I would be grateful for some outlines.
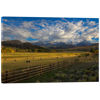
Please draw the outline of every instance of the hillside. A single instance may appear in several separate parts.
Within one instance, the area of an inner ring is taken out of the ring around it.
[[[71,48],[75,46],[71,44],[67,44],[63,42],[42,42],[38,41],[40,42],[36,42],[32,44],[36,45],[49,48],[50,49],[62,49]]]
[[[2,51],[6,52],[7,51],[12,51],[8,49],[11,48],[9,49],[14,49],[15,52],[21,52],[19,51],[24,52],[24,51],[27,52],[56,52],[54,51],[59,52],[74,51],[90,51],[92,49],[97,50],[99,47],[98,43],[95,43],[91,44],[85,41],[86,42],[82,42],[76,45],[68,44],[62,43],[64,42],[54,43],[47,43],[49,42],[41,43],[43,42],[39,43],[41,42],[36,43],[24,42],[22,42],[18,40],[11,40],[7,41],[2,41]]]
[[[47,42],[49,41],[46,42],[40,41],[32,43],[33,45],[37,45],[43,47],[45,47],[51,49],[68,49],[73,48],[71,49],[75,48],[75,50],[78,46],[78,50],[80,48],[84,49],[82,48],[87,48],[89,46],[90,47],[95,46],[92,48],[97,47],[98,47],[98,43],[91,43],[88,41],[85,40],[76,44],[72,43],[58,42]]]
[[[28,51],[38,51],[42,52],[45,51],[46,52],[50,50],[46,48],[39,46],[31,44],[33,43],[27,42],[22,42],[18,40],[11,40],[7,41],[2,41],[2,44],[1,42],[3,50],[5,48],[14,48],[14,51],[16,48],[16,51],[25,51],[23,50]]]
[[[92,49],[97,50],[99,48],[99,44],[97,43],[95,43],[95,44],[83,46],[76,46],[72,48],[69,48],[66,50],[71,51],[90,51]]]

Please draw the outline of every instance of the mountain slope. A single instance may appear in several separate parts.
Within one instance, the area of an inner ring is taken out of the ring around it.
[[[68,48],[67,50],[72,51],[90,51],[91,49],[98,50],[99,49],[99,45],[100,44],[96,43],[95,44],[83,46],[77,46],[72,48]]]
[[[29,49],[33,51],[35,50],[33,49],[37,49],[47,51],[49,49],[39,46],[31,44],[33,43],[27,42],[22,42],[18,40],[10,40],[8,41],[2,41],[2,46],[5,47],[9,47],[23,49]]]
[[[36,42],[32,44],[36,45],[49,48],[52,49],[65,49],[74,47],[75,46],[71,44],[67,44],[63,42]]]

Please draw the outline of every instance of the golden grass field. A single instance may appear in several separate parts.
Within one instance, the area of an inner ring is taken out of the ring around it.
[[[65,52],[63,53],[10,53],[2,54],[2,71],[15,69],[23,67],[31,66],[43,64],[47,64],[55,62],[60,61],[66,58],[78,56],[79,55],[83,53],[78,52],[74,53],[76,52],[69,53],[71,52],[65,53]],[[27,60],[31,61],[29,62],[31,63],[26,63]]]
[[[56,53],[7,53],[3,54],[2,52],[2,72],[14,70],[22,68],[35,66],[42,65],[42,66],[44,65],[55,64],[53,63],[64,62],[62,61],[66,62],[65,65],[59,65],[62,66],[68,66],[64,69],[54,71],[56,72],[51,72],[40,76],[35,78],[35,77],[28,79],[20,81],[23,82],[78,82],[94,81],[98,81],[98,55],[92,54],[94,53],[86,52],[68,52],[58,53],[54,52]],[[26,62],[29,61],[29,63]]]
[[[36,82],[97,82],[99,79],[99,75],[98,71],[99,73],[98,67],[99,69],[98,60],[99,62],[98,57],[99,56],[94,54],[92,53],[87,52],[89,53],[84,52],[86,53],[81,53],[75,54],[74,52],[73,56],[71,55],[68,56],[64,58],[63,59],[59,57],[59,61],[63,60],[66,63],[59,66],[65,66],[65,68],[60,69],[50,72],[47,73],[39,76],[37,77],[30,78],[25,80],[22,80],[21,83],[24,82],[26,83],[29,82],[27,83],[31,82],[29,83],[33,82],[31,83]],[[54,60],[57,61],[57,59]],[[67,52],[66,54],[68,55]]]

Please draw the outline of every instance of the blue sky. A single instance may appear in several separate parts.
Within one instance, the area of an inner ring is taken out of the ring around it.
[[[99,19],[97,18],[58,18],[40,17],[2,17],[2,40],[18,40],[32,42],[42,41],[43,42],[61,42],[70,43],[70,42],[74,44],[84,41],[87,41],[95,43],[98,42],[99,36]]]

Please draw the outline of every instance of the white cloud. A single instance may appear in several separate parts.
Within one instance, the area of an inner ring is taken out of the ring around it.
[[[53,22],[50,23],[52,24],[49,24],[47,23],[51,21],[41,20],[40,22],[30,21],[28,22],[26,21],[22,23],[18,26],[14,25],[9,25],[3,24],[3,30],[2,34],[3,36],[2,40],[9,38],[12,38],[9,36],[13,35],[14,36],[13,39],[19,39],[25,41],[27,40],[25,39],[29,37],[38,39],[40,41],[48,41],[57,42],[61,42],[70,43],[68,42],[76,43],[80,42],[84,40],[91,41],[89,42],[93,41],[92,38],[98,38],[99,36],[98,37],[99,32],[97,31],[99,31],[98,26],[92,27],[91,29],[90,25],[98,25],[93,21],[88,22],[88,25],[84,25],[84,22],[82,20],[77,22],[72,22],[65,20],[64,21],[64,22],[59,20],[58,22],[58,20]]]
[[[92,26],[96,25],[96,22],[94,21],[90,21],[89,20],[88,25]]]

